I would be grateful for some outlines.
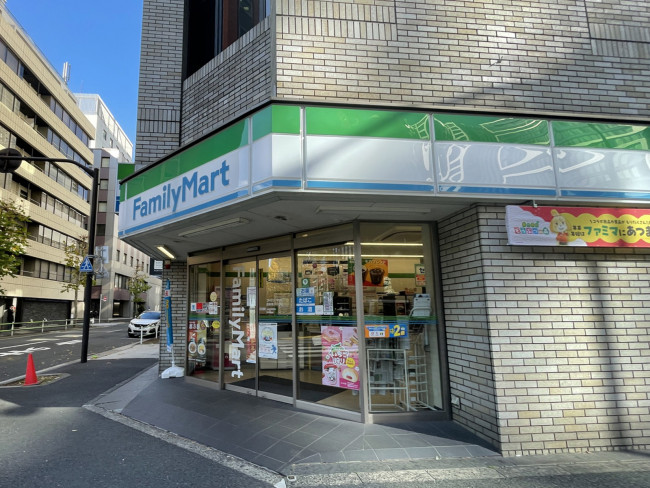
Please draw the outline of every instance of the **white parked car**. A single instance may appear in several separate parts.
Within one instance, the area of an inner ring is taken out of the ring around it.
[[[161,313],[156,311],[145,311],[136,318],[132,319],[128,327],[128,337],[140,337],[141,333],[144,336],[157,335],[159,330],[160,324]]]

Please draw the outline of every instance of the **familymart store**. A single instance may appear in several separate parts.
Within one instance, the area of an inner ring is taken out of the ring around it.
[[[590,136],[593,124],[528,119],[291,105],[271,105],[172,154],[121,182],[120,237],[152,255],[166,258],[164,279],[170,279],[175,360],[187,377],[223,388],[290,403],[301,408],[365,422],[410,417],[448,420],[459,397],[481,400],[492,395],[475,380],[493,365],[477,355],[458,355],[450,372],[449,347],[457,348],[458,336],[447,332],[444,317],[449,312],[457,320],[453,299],[446,303],[443,290],[472,289],[472,278],[455,284],[443,277],[449,266],[477,258],[473,250],[447,252],[453,239],[457,248],[474,239],[478,228],[460,222],[456,233],[449,230],[454,219],[483,201],[504,210],[507,203],[587,201],[595,191],[615,199],[635,191],[643,199],[643,181],[620,177],[622,169],[638,171],[647,179],[647,151],[631,148],[580,148],[578,139]],[[485,431],[498,431],[499,414],[489,405],[475,410],[485,417]],[[595,170],[607,172],[607,188],[598,188]],[[170,365],[171,354],[161,345],[161,371]],[[623,130],[618,140],[639,138],[639,131]],[[582,164],[596,152],[605,165]],[[545,245],[564,245],[550,239]],[[440,222],[446,227],[441,239]]]

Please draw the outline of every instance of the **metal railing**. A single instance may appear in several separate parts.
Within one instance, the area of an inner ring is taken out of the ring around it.
[[[0,323],[0,337],[5,336],[13,336],[16,334],[39,332],[41,333],[52,330],[67,330],[70,328],[81,327],[82,323],[82,318],[74,319],[48,320],[47,318],[41,319],[43,320],[37,321],[31,320],[27,322],[20,322]]]

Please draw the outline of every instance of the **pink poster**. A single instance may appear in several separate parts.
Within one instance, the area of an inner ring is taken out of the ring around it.
[[[359,341],[356,327],[321,326],[322,360],[322,384],[348,389],[359,390],[360,386],[359,355],[358,348]]]

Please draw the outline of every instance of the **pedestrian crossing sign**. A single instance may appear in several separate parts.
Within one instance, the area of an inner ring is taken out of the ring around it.
[[[92,265],[88,256],[86,256],[80,266],[80,272],[83,273],[92,273],[93,269]]]

